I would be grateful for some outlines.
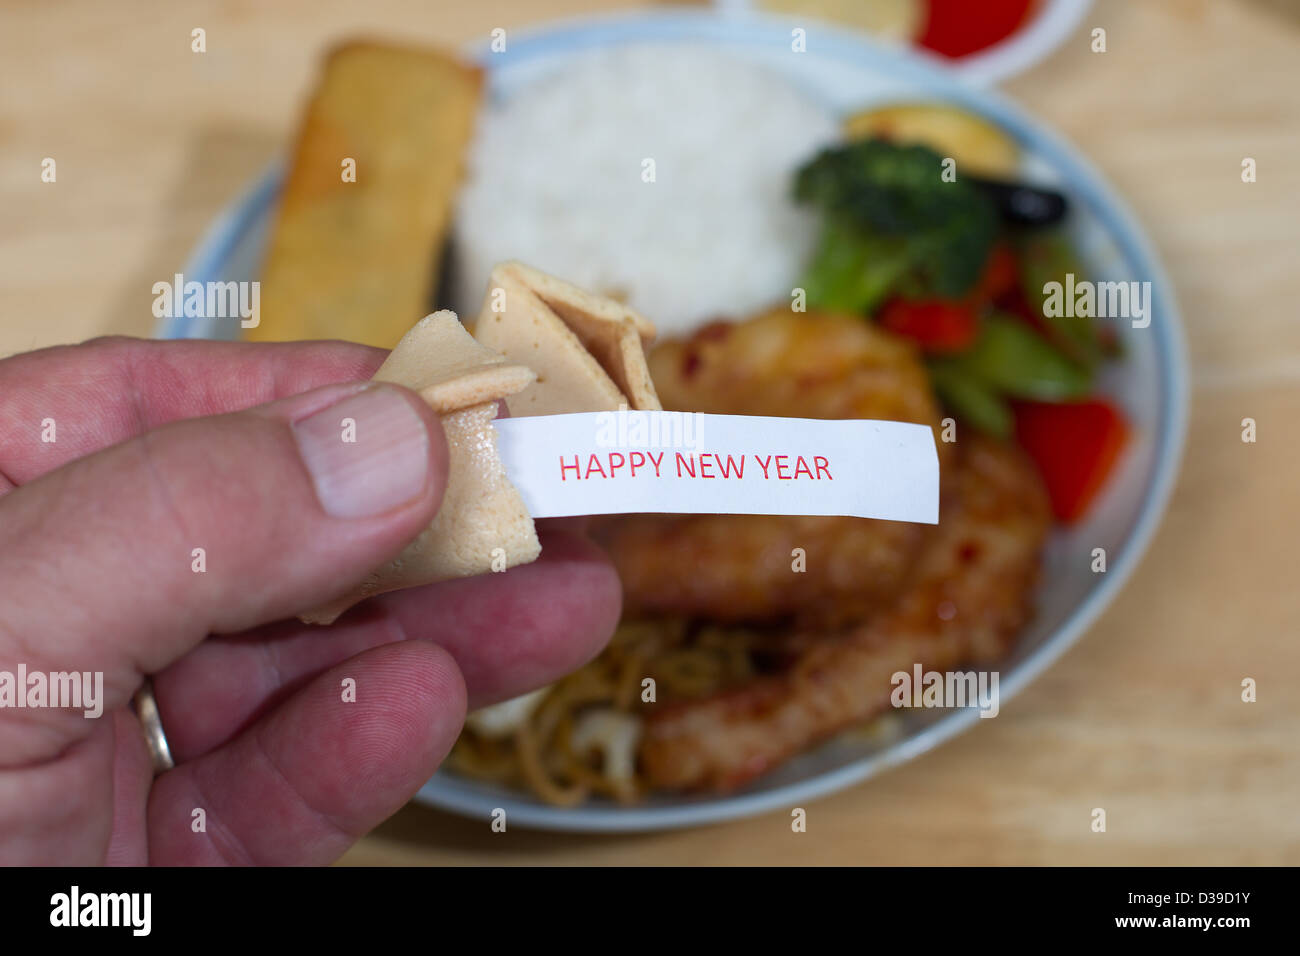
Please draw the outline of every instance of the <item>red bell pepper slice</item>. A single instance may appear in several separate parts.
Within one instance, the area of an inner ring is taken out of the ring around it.
[[[1115,466],[1132,430],[1121,412],[1106,400],[1090,399],[1082,401],[1062,403],[1016,402],[1014,407],[1015,430],[1018,441],[1036,463],[1042,475],[1056,519],[1071,524],[1083,516]]]
[[[978,329],[974,308],[966,303],[940,299],[920,300],[895,299],[885,305],[878,319],[883,327],[901,336],[914,340],[925,352],[939,354],[962,351],[974,342]]]
[[[971,297],[974,302],[999,302],[1020,289],[1020,273],[1019,264],[1015,253],[1007,242],[1001,241],[994,245]]]

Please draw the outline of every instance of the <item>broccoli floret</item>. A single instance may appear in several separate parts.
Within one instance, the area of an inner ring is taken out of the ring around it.
[[[826,149],[798,171],[795,183],[795,198],[818,206],[824,214],[822,238],[805,280],[810,305],[845,311],[869,312],[888,295],[961,297],[977,282],[999,230],[995,205],[980,189],[960,179],[946,183],[942,177],[943,156],[920,145],[900,146],[875,138]]]

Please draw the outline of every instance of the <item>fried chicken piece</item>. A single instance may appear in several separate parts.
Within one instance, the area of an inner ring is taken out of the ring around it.
[[[609,551],[621,576],[629,614],[685,614],[722,622],[761,621],[792,617],[805,626],[837,627],[859,620],[896,593],[925,533],[921,526],[906,523],[824,516],[656,515],[599,519],[592,531]],[[836,419],[883,419],[939,425],[939,410],[924,368],[910,344],[858,318],[777,309],[740,324],[714,323],[684,341],[668,341],[650,353],[651,372],[665,409],[712,413]],[[805,550],[807,573],[791,573],[792,550]],[[939,442],[941,464],[950,446]]]
[[[1004,654],[1029,616],[1029,596],[1050,522],[1049,504],[1035,469],[1014,446],[979,438],[963,439],[954,470],[946,474],[940,524],[931,530],[906,588],[894,606],[838,638],[819,641],[802,654],[792,669],[706,700],[667,705],[649,716],[639,756],[642,769],[652,787],[681,790],[736,788],[818,742],[889,707],[892,674],[911,670],[917,662],[926,670],[948,670],[968,662],[992,660]]]
[[[911,344],[861,318],[822,313],[796,313],[781,307],[740,323],[714,322],[684,340],[667,340],[652,351],[649,360],[651,374],[665,409],[710,413],[834,419],[880,419],[938,425],[940,414],[925,369]]]
[[[683,615],[728,623],[765,622],[775,619],[795,619],[803,627],[834,628],[860,621],[897,594],[925,533],[922,525],[850,517],[733,515],[635,516],[603,520],[595,524],[593,533],[610,554],[623,584],[625,609],[630,616]],[[807,569],[801,574],[792,572],[793,550],[804,550]]]

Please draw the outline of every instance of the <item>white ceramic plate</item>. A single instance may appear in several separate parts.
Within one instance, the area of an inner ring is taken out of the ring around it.
[[[767,64],[841,113],[892,101],[947,101],[987,117],[1016,138],[1024,154],[1024,175],[1066,191],[1073,205],[1069,227],[1073,241],[1095,278],[1151,281],[1154,319],[1146,330],[1118,325],[1128,357],[1105,372],[1100,389],[1120,403],[1135,426],[1135,437],[1098,503],[1084,523],[1053,535],[1047,551],[1035,620],[1000,669],[1001,712],[1007,713],[1009,699],[1061,655],[1101,613],[1135,568],[1163,512],[1179,463],[1185,430],[1187,391],[1185,348],[1177,307],[1163,268],[1121,199],[1075,149],[995,93],[970,87],[926,58],[876,46],[865,37],[827,27],[809,30],[807,54],[792,56],[789,51],[790,21],[766,18],[725,18],[702,13],[658,12],[565,23],[512,37],[507,55],[475,54],[490,70],[490,95],[504,98],[585,49],[643,42],[717,45],[734,56]],[[891,740],[847,735],[800,756],[741,792],[726,796],[656,797],[632,809],[599,802],[570,810],[545,805],[525,793],[464,779],[447,772],[436,775],[418,792],[417,801],[482,818],[503,807],[512,825],[575,831],[634,831],[695,825],[791,807],[861,781],[883,769],[910,760],[979,721],[976,710],[908,712]],[[188,280],[254,280],[282,175],[277,165],[215,222],[184,271]],[[231,337],[238,323],[173,318],[159,328],[163,337]],[[1092,548],[1106,548],[1109,570],[1101,575],[1090,572]]]

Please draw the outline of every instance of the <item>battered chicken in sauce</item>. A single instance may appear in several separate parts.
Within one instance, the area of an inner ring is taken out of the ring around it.
[[[722,622],[764,621],[789,617],[812,627],[851,623],[894,598],[923,537],[925,527],[908,523],[822,516],[654,515],[599,520],[594,532],[610,552],[623,582],[628,615],[687,614]],[[665,409],[711,413],[835,419],[840,418],[897,420],[939,426],[940,412],[924,368],[910,344],[860,319],[777,309],[740,324],[714,323],[684,341],[667,342],[650,354],[651,372]],[[803,548],[810,563],[806,574],[791,573],[794,548]],[[950,446],[939,443],[941,464]]]
[[[640,768],[652,788],[732,790],[844,728],[863,722],[888,707],[892,673],[914,666],[943,670],[1005,654],[1029,616],[1029,598],[1051,517],[1038,473],[1017,448],[965,429],[956,443],[939,442],[942,494],[938,527],[854,518],[703,515],[621,517],[601,520],[595,530],[620,570],[628,617],[668,617],[784,625],[794,654],[792,666],[711,698],[657,704],[648,717],[639,753]],[[740,324],[713,324],[685,341],[666,343],[650,355],[651,370],[665,409],[814,418],[879,418],[939,425],[941,415],[924,367],[910,345],[861,319],[777,310]],[[808,570],[797,574],[790,569],[792,548],[804,548]]]
[[[847,631],[816,635],[789,670],[706,700],[664,705],[650,713],[640,751],[641,768],[652,786],[668,789],[733,789],[836,732],[862,722],[888,708],[892,674],[920,664],[927,670],[944,670],[999,657],[1007,652],[1030,614],[1029,597],[1038,569],[1040,551],[1051,521],[1048,504],[1037,473],[1015,446],[974,437],[960,441],[956,466],[944,473],[940,525],[930,530],[904,586],[891,606]]]

